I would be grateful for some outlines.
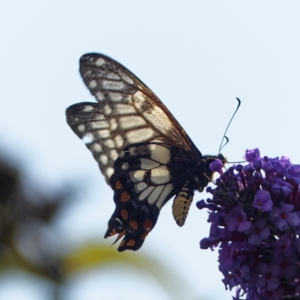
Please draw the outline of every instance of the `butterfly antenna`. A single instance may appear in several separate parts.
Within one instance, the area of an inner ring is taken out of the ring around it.
[[[223,148],[228,144],[229,140],[227,136],[226,135],[228,129],[233,119],[239,108],[241,104],[241,102],[239,98],[236,98],[238,102],[238,103],[237,107],[228,124],[225,131],[222,139],[220,145],[219,150],[219,154]],[[223,146],[224,139],[226,140],[225,144]]]
[[[229,142],[229,138],[228,137],[224,135],[223,138],[222,143],[224,140],[225,139],[226,140],[223,146],[221,148],[220,146],[219,152],[220,154],[220,152]]]

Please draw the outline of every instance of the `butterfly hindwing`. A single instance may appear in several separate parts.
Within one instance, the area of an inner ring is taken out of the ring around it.
[[[123,154],[115,161],[115,172],[109,181],[115,192],[114,197],[116,208],[111,218],[109,227],[105,236],[109,236],[126,230],[125,236],[118,250],[123,251],[128,249],[137,250],[142,244],[145,238],[155,225],[161,208],[178,190],[180,186],[182,186],[189,175],[186,167],[186,163],[184,155],[185,151],[177,147],[165,144],[152,142],[136,144],[126,147]],[[119,227],[123,230],[118,230]]]
[[[197,189],[201,190],[208,184],[208,179],[212,174],[208,167],[210,158],[206,159],[195,146],[184,130],[170,112],[152,91],[130,71],[116,61],[102,54],[90,53],[82,56],[80,60],[80,73],[87,87],[98,102],[86,102],[72,105],[66,110],[67,122],[78,137],[82,139],[95,158],[106,181],[113,189],[116,208],[108,224],[108,228],[105,237],[118,234],[117,240],[123,238],[119,247],[119,251],[140,249],[145,238],[155,225],[161,208],[169,199],[176,195],[173,207],[173,215],[179,227],[184,224],[187,212],[193,197],[193,191]]]

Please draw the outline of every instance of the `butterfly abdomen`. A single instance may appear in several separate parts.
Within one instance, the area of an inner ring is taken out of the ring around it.
[[[173,216],[178,226],[182,227],[184,224],[190,207],[193,200],[194,190],[191,186],[190,182],[188,180],[176,195],[173,202],[172,208]]]

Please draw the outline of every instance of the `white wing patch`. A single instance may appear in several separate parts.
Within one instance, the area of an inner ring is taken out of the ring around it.
[[[126,135],[127,140],[130,144],[137,143],[144,139],[146,140],[150,140],[154,135],[154,131],[150,128],[141,128],[143,129],[136,130],[132,130],[127,132]]]
[[[145,179],[144,178],[146,171],[142,170],[136,170],[138,171],[134,171],[129,173],[130,177],[130,178],[132,181],[133,182],[141,182]]]
[[[105,99],[104,93],[100,91],[98,91],[95,96],[96,96],[97,100],[101,101]]]
[[[103,66],[101,65],[105,64],[105,60],[104,59],[100,57],[101,58],[99,58],[95,61],[95,65],[99,66]]]
[[[90,80],[89,86],[92,90],[93,89],[97,87],[97,81],[96,80],[92,80],[91,82]]]
[[[108,161],[108,159],[106,155],[102,154],[100,156],[100,160],[103,165],[107,165]]]
[[[124,143],[124,138],[123,140],[122,136],[118,135],[116,136],[115,136],[114,140],[117,148],[121,148]]]
[[[148,187],[148,185],[144,182],[139,182],[139,183],[135,185],[135,187],[137,191],[138,192],[142,191]]]
[[[93,110],[93,107],[88,105],[87,105],[83,108],[83,112],[89,112]]]
[[[161,193],[164,188],[164,186],[157,186],[151,193],[149,197],[148,198],[148,203],[151,205],[155,203],[158,199],[161,194]]]
[[[85,126],[82,124],[78,126],[78,130],[82,132],[86,131],[85,130]]]
[[[123,97],[122,93],[116,92],[110,92],[109,94],[109,98],[113,101],[117,101],[117,102],[122,100],[123,98]]]
[[[130,167],[129,166],[128,162],[124,162],[122,165],[122,170],[126,170]]]
[[[109,179],[111,177],[114,172],[113,168],[109,167],[108,167],[105,172],[106,172],[106,175]]]
[[[141,164],[141,168],[144,169],[149,170],[147,169],[152,169],[158,167],[160,164],[157,162],[150,159],[145,158],[141,158],[140,160]]]
[[[87,145],[93,142],[94,140],[94,136],[92,134],[88,133],[86,135],[85,133],[82,137],[82,141]]]
[[[106,130],[98,130],[97,133],[100,139],[105,139],[110,137],[111,136],[110,131],[105,129]]]
[[[174,188],[175,187],[171,184],[168,184],[164,186],[164,189],[160,195],[156,203],[156,206],[160,209],[164,203],[166,199],[172,191]]]
[[[110,125],[110,131],[113,131],[117,129],[118,127],[118,123],[116,119],[115,118],[111,118],[109,121]]]
[[[154,145],[156,144],[152,145],[151,146],[151,158],[154,160],[160,162],[158,163],[167,164],[170,160],[170,150],[167,148],[160,145]]]
[[[112,111],[111,107],[107,104],[103,107],[103,113],[107,116],[111,114],[112,112]]]
[[[134,83],[134,82],[129,76],[124,73],[120,72],[120,75],[124,81],[126,81],[128,84],[133,85]]]
[[[91,127],[94,129],[98,129],[107,128],[109,127],[109,123],[106,121],[93,121],[95,122],[91,122]]]
[[[166,166],[161,166],[151,170],[151,181],[156,184],[164,184],[170,181],[170,174]]]
[[[119,156],[116,150],[114,149],[110,151],[109,154],[110,157],[114,162],[118,157]]]
[[[105,140],[104,141],[104,145],[108,148],[115,148],[115,142],[111,139],[107,139]]]
[[[114,107],[114,114],[116,115],[120,115],[135,114],[136,112],[135,108],[132,106],[125,104],[116,104]]]
[[[119,125],[121,129],[129,129],[146,125],[146,121],[141,117],[137,116],[124,116],[119,118]]]
[[[154,188],[156,187],[152,186],[150,187],[149,187],[140,194],[138,200],[142,201],[143,200],[148,197],[150,193],[154,190]]]
[[[98,153],[101,152],[102,152],[102,148],[100,144],[96,143],[94,143],[93,146],[93,150]]]

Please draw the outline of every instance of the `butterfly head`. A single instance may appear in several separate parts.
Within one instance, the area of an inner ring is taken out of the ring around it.
[[[217,161],[218,159],[218,165],[220,169],[227,163],[227,159],[226,158],[223,154],[220,153],[216,156],[211,155],[203,156],[200,163],[196,166],[197,170],[196,172],[197,176],[196,181],[197,181],[198,191],[202,192],[204,189],[213,178],[214,173],[220,171],[217,169],[211,168],[211,164]]]
[[[220,153],[219,153],[216,158],[220,160],[221,161],[223,166],[225,166],[225,165],[228,161],[227,162],[227,157]]]

